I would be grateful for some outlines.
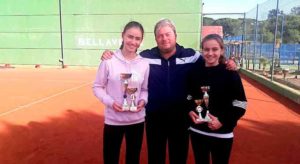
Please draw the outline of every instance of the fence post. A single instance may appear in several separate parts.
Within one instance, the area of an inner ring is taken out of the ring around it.
[[[253,61],[252,60],[253,66],[253,71],[255,71],[255,63],[256,49],[257,36],[258,22],[258,10],[259,6],[257,3],[256,17],[255,28],[254,43],[254,48]]]
[[[273,51],[272,55],[271,70],[271,81],[273,81],[274,65],[275,52],[276,44],[277,31],[278,19],[278,12],[279,0],[277,0],[276,15],[276,20],[275,27],[274,36]]]
[[[244,11],[243,16],[244,14],[243,25],[243,33],[242,37],[241,52],[241,67],[244,67],[244,58],[245,57],[244,54],[245,56],[244,51],[245,45],[244,47],[245,42],[245,38],[246,26],[246,22],[245,18],[246,20],[246,15]]]
[[[279,52],[279,60],[278,65],[280,68],[281,62],[281,55],[282,51],[283,37],[284,22],[284,20],[285,18],[283,12],[281,13],[282,19],[282,20],[281,24],[282,22],[281,27],[281,33],[280,34],[281,40]]]
[[[64,58],[63,43],[63,38],[62,25],[62,21],[61,6],[61,0],[59,0],[59,10],[60,24],[60,35],[61,49],[61,59],[59,59],[59,62],[61,62],[62,68],[65,68],[64,63]]]

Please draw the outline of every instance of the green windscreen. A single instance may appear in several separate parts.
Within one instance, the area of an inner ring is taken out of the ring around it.
[[[139,0],[61,0],[61,6],[62,36],[60,28],[59,0],[54,1],[34,0],[1,0],[0,11],[0,63],[19,64],[32,64],[59,65],[59,59],[63,58],[66,65],[90,66],[94,66],[98,65],[100,56],[105,49],[109,49],[114,50],[120,47],[121,39],[121,33],[125,24],[132,20],[138,21],[144,26],[145,32],[144,40],[140,50],[151,48],[156,46],[153,31],[155,23],[162,18],[168,18],[175,22],[177,30],[177,35],[178,43],[186,47],[198,49],[200,34],[201,1],[197,0],[150,0],[152,1]],[[61,36],[62,38],[62,47],[61,44]]]

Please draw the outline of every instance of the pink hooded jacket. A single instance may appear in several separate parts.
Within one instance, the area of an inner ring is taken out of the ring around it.
[[[110,125],[129,125],[144,122],[145,118],[145,108],[138,112],[133,112],[127,111],[123,112],[115,111],[112,107],[114,101],[121,105],[123,104],[123,99],[124,89],[122,80],[120,78],[120,73],[133,73],[129,80],[128,87],[132,87],[137,88],[135,95],[136,97],[135,104],[138,104],[138,101],[142,99],[147,103],[148,95],[148,85],[149,67],[149,63],[145,59],[138,55],[135,59],[131,60],[126,60],[122,54],[121,50],[117,50],[113,55],[112,59],[102,61],[99,67],[93,87],[93,91],[95,95],[105,106],[105,119],[104,123]],[[127,99],[129,106],[131,101],[129,96],[127,96]]]

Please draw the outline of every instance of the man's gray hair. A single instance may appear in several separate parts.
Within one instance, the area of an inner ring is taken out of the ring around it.
[[[155,26],[154,31],[155,37],[157,32],[161,27],[169,26],[173,31],[175,35],[176,36],[177,36],[176,32],[176,28],[174,23],[169,19],[161,19],[161,20],[157,22]]]

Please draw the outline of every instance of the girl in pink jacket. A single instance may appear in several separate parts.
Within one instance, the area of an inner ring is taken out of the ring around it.
[[[130,21],[124,28],[122,35],[123,42],[119,50],[116,50],[115,55],[109,60],[102,61],[99,67],[94,84],[93,89],[95,95],[105,106],[105,115],[103,139],[104,164],[118,164],[119,162],[120,149],[123,137],[125,136],[126,142],[126,164],[138,164],[140,160],[140,153],[143,137],[145,114],[145,106],[147,102],[148,94],[148,89],[149,63],[136,53],[143,39],[144,31],[142,25],[134,21]]]

